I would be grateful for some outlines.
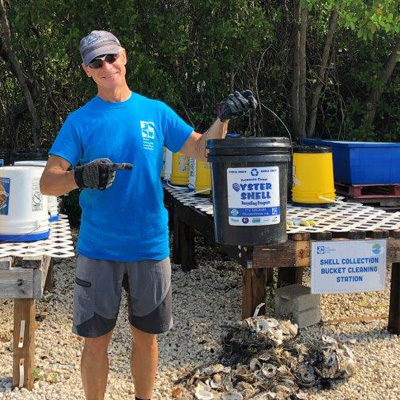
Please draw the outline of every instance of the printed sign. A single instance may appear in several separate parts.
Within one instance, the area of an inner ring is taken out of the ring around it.
[[[343,293],[360,292],[384,290],[385,285],[387,242],[384,238],[379,240],[341,241],[317,242],[312,242],[311,255],[311,293]]]
[[[10,178],[0,178],[0,214],[3,215],[8,215],[9,206],[10,186]]]
[[[280,202],[279,179],[279,167],[275,166],[264,167],[228,168],[227,175],[229,224],[237,226],[256,226],[280,224]]]

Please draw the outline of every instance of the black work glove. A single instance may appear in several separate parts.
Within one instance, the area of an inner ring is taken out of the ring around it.
[[[257,108],[257,102],[253,95],[252,90],[245,90],[240,92],[236,91],[228,96],[228,98],[222,105],[219,113],[218,118],[223,122],[235,117],[244,115],[248,110]]]
[[[87,188],[104,190],[110,187],[115,178],[115,171],[120,170],[131,170],[134,166],[129,163],[113,163],[109,158],[100,158],[102,159],[97,159],[85,165],[76,167],[74,170],[74,179],[79,188]]]

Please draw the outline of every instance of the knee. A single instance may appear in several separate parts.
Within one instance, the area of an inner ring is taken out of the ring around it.
[[[133,328],[132,330],[133,336],[133,343],[135,347],[145,349],[150,349],[157,348],[157,336],[156,334],[152,334],[137,330],[137,329]]]
[[[84,349],[84,351],[93,355],[93,356],[102,354],[107,354],[108,345],[110,341],[111,335],[111,333],[95,338],[85,338]]]

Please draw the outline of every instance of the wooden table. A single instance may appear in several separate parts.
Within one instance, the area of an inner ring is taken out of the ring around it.
[[[35,321],[36,309],[35,302],[42,297],[44,290],[52,287],[52,258],[66,258],[74,256],[71,234],[67,218],[63,218],[50,225],[50,235],[49,239],[28,243],[16,243],[0,242],[0,298],[14,300],[13,356],[13,387],[26,387],[29,391],[33,389],[33,377],[35,346]]]
[[[239,262],[243,269],[243,278],[242,317],[246,318],[252,315],[257,305],[265,301],[267,284],[272,281],[273,268],[279,268],[278,286],[301,282],[303,269],[310,266],[310,250],[312,241],[349,240],[366,240],[387,238],[387,263],[392,263],[392,275],[388,324],[388,331],[400,335],[400,229],[375,229],[341,231],[332,229],[334,231],[314,232],[297,232],[288,234],[288,241],[281,244],[265,246],[221,246],[222,251]],[[164,187],[164,203],[170,214],[170,219],[173,219],[173,250],[172,259],[174,263],[181,264],[183,271],[189,271],[196,266],[194,236],[196,231],[210,243],[215,243],[213,216],[211,212],[203,212],[197,206],[185,204],[179,197],[174,195],[174,190]],[[390,226],[397,228],[399,216],[395,215],[393,224],[382,222],[382,227]],[[390,213],[386,219],[390,221]]]

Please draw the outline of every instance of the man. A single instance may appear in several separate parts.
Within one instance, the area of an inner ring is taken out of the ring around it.
[[[162,102],[148,99],[130,90],[125,80],[127,56],[115,35],[105,31],[94,31],[81,40],[82,70],[97,84],[97,96],[67,118],[50,151],[50,156],[41,180],[42,194],[59,196],[77,188],[83,189],[80,196],[82,212],[81,225],[77,247],[78,257],[74,293],[74,315],[73,332],[85,338],[81,364],[83,386],[87,400],[104,400],[108,371],[107,348],[117,319],[122,287],[128,291],[129,317],[133,339],[131,359],[131,370],[135,381],[136,399],[151,399],[158,359],[157,335],[172,328],[171,297],[171,270],[169,256],[167,218],[160,179],[164,145],[174,152],[180,151],[190,157],[205,160],[207,138],[225,138],[229,118],[243,114],[257,105],[250,91],[234,92],[223,105],[218,118],[205,135],[197,133]]]

